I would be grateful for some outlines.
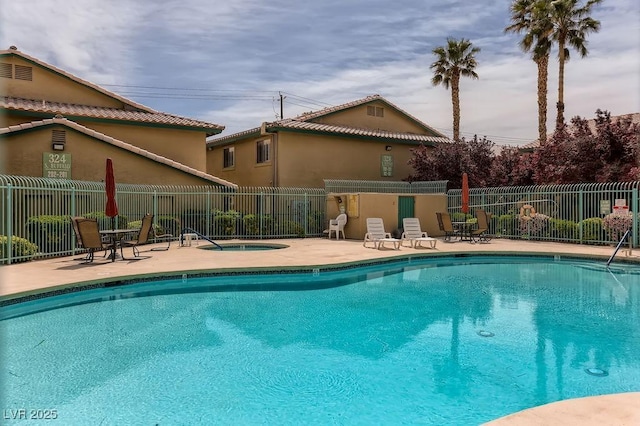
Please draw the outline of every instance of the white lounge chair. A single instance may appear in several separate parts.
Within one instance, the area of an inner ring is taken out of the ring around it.
[[[401,238],[403,243],[408,240],[409,246],[414,248],[421,247],[423,242],[429,242],[431,248],[436,248],[437,239],[428,236],[426,232],[421,230],[421,226],[418,218],[403,218],[403,233]]]
[[[336,219],[331,219],[329,223],[328,237],[331,238],[332,232],[335,232],[336,236],[336,240],[340,238],[340,232],[342,233],[343,239],[346,239],[344,231],[344,228],[347,222],[347,215],[343,213],[337,216]]]
[[[401,239],[392,238],[390,233],[385,231],[384,224],[382,218],[366,218],[367,232],[365,235],[363,244],[366,248],[368,242],[372,242],[374,244],[373,248],[381,249],[387,243],[392,243],[396,250],[400,248]]]

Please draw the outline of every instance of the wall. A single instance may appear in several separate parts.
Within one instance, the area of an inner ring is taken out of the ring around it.
[[[403,132],[432,135],[413,120],[408,119],[406,115],[400,113],[385,103],[378,101],[346,109],[342,111],[312,120],[314,122],[328,124],[342,125],[359,128],[376,129],[392,132]],[[373,106],[382,107],[384,111],[384,116],[380,117],[372,116],[367,114],[367,106]]]
[[[48,126],[46,128],[9,136],[0,136],[0,143],[6,156],[0,167],[0,174],[43,177],[43,153],[62,153],[71,154],[72,165],[71,178],[75,180],[96,181],[104,181],[106,157],[113,158],[115,176],[118,183],[127,183],[169,185],[208,185],[210,182],[106,143],[70,129],[64,126]],[[53,151],[51,147],[51,133],[53,129],[66,131],[66,142],[64,151]]]
[[[206,134],[204,130],[200,131],[155,127],[136,124],[130,125],[123,123],[108,123],[74,120],[79,124],[122,141],[204,172],[206,172]]]
[[[47,101],[114,108],[123,108],[123,103],[96,90],[82,85],[76,81],[18,57],[7,56],[0,58],[0,62],[32,67],[32,81],[2,78],[2,93],[6,96],[37,100],[46,99]]]
[[[207,173],[234,183],[240,186],[285,186],[283,185],[274,185],[273,180],[273,169],[275,162],[275,150],[274,135],[266,135],[268,136],[246,138],[224,146],[217,146],[210,150],[206,151],[206,155]],[[256,145],[258,140],[271,139],[271,160],[260,164],[256,163],[257,153]],[[224,149],[230,147],[235,147],[235,166],[230,168],[223,168],[223,157]]]
[[[366,232],[366,218],[371,217],[379,217],[383,219],[386,231],[391,233],[403,225],[398,223],[398,196],[413,196],[415,201],[414,207],[415,215],[419,220],[423,231],[427,232],[429,236],[437,237],[445,235],[439,229],[435,212],[447,212],[447,194],[395,194],[373,193],[355,193],[353,194],[327,194],[327,219],[334,219],[339,213],[339,199],[341,199],[348,217],[348,221],[345,227],[345,236],[349,239],[363,240]],[[350,200],[356,198],[357,207],[350,204]]]
[[[349,179],[353,180],[396,181],[405,179],[414,171],[407,163],[412,156],[411,150],[417,146],[394,143],[387,143],[370,140],[332,136],[287,132],[279,132],[278,137],[278,186],[291,187],[324,187],[324,179]],[[386,177],[381,174],[381,155],[391,155],[393,159],[393,175]],[[390,151],[385,150],[387,145],[391,147]]]

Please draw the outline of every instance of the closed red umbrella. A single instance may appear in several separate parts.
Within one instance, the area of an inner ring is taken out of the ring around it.
[[[118,208],[115,196],[116,194],[115,178],[114,176],[112,160],[109,158],[107,158],[106,163],[106,168],[105,187],[107,199],[105,210],[105,215],[112,218],[112,229],[115,229],[115,218],[118,214]]]
[[[467,173],[463,173],[462,180],[462,193],[461,197],[462,201],[462,212],[466,214],[469,212],[469,190],[468,177]]]

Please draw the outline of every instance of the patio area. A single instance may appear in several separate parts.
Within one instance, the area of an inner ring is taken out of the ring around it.
[[[191,246],[182,247],[174,241],[167,251],[152,251],[153,248],[166,247],[166,243],[140,247],[141,258],[131,260],[131,249],[125,249],[126,260],[117,260],[113,262],[97,253],[94,263],[82,264],[79,259],[82,255],[33,261],[0,267],[1,280],[0,299],[8,299],[21,295],[37,293],[45,289],[52,290],[83,284],[117,281],[132,275],[155,276],[187,274],[218,270],[243,270],[255,268],[267,268],[326,267],[332,265],[355,263],[362,261],[417,255],[431,255],[438,256],[467,253],[527,253],[592,258],[605,263],[613,251],[613,247],[494,239],[489,243],[447,242],[439,240],[435,249],[403,247],[399,250],[365,248],[360,240],[331,240],[324,238],[308,238],[249,241],[229,240],[223,243],[263,243],[285,244],[288,248],[256,251],[206,250],[202,248],[210,244],[205,241],[194,241]],[[623,425],[640,424],[640,393],[619,394],[563,401],[523,411],[489,423],[497,425],[571,424],[594,425],[610,424]],[[619,252],[615,259],[640,263],[640,249],[630,254]]]

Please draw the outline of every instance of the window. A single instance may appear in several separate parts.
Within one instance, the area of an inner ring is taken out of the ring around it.
[[[25,80],[32,81],[32,72],[33,68],[31,67],[19,65],[15,65],[15,79]]]
[[[235,148],[233,147],[227,147],[229,148],[224,148],[223,153],[223,168],[227,168],[234,167],[235,163]]]
[[[7,78],[12,78],[13,76],[13,71],[12,64],[10,63],[6,63],[2,62],[1,64],[0,62],[0,77]]]
[[[371,116],[382,117],[384,116],[384,109],[383,107],[371,106],[367,106],[367,115]]]
[[[257,142],[257,163],[264,163],[270,161],[270,144],[271,144],[270,140],[262,140]]]

